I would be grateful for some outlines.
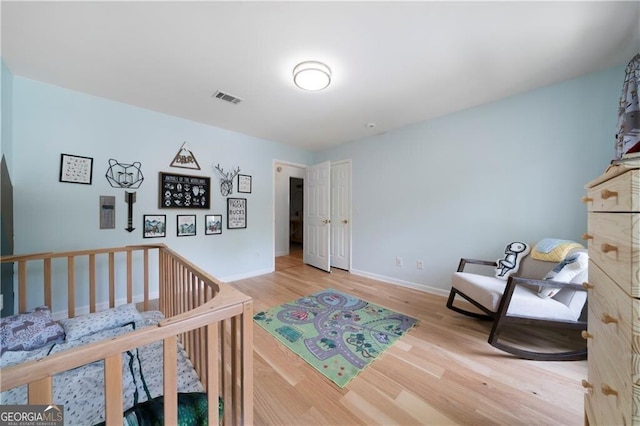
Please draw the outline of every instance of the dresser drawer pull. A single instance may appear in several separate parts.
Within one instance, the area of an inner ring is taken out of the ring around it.
[[[593,236],[587,233],[583,233],[582,235],[582,239],[585,240],[590,240],[594,238]]]
[[[584,378],[581,382],[582,387],[584,387],[586,389],[593,389],[593,385],[590,383],[585,379]]]
[[[607,243],[603,244],[602,243],[601,249],[604,254],[614,251],[617,252],[618,250],[617,246],[612,245]]]
[[[587,196],[583,196],[582,198],[582,202],[585,204],[586,204],[593,201],[593,199]]]
[[[618,319],[606,313],[603,313],[600,320],[606,324],[614,323],[618,323]]]
[[[601,392],[605,395],[609,396],[610,395],[617,396],[618,394],[618,392],[609,386],[605,384],[604,383],[601,387]]]
[[[582,287],[586,290],[588,290],[593,288],[595,287],[591,284],[587,282],[583,282],[582,285]]]
[[[586,340],[590,338],[593,338],[593,335],[589,333],[588,332],[587,330],[583,330],[581,333],[582,338]]]
[[[607,199],[613,197],[617,197],[618,195],[619,194],[615,191],[612,191],[605,189],[601,191],[601,198],[606,200]]]

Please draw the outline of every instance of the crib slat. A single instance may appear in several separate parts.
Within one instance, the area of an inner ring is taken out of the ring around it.
[[[18,276],[19,298],[19,312],[25,312],[27,309],[27,299],[26,301],[27,293],[27,276],[26,261],[18,261]]]
[[[127,303],[133,303],[133,272],[132,251],[128,249],[127,254]]]
[[[143,257],[144,267],[144,276],[143,280],[144,290],[143,288],[144,294],[144,303],[143,307],[144,311],[149,311],[149,250],[145,248]]]
[[[115,307],[115,253],[111,252],[109,255],[109,307],[111,308]]]
[[[48,376],[36,381],[31,382],[28,386],[28,401],[30,405],[48,405],[52,403],[52,377]]]
[[[122,355],[119,353],[105,358],[104,381],[105,379],[105,417],[107,426],[122,426],[123,407],[122,386]]]
[[[47,257],[44,261],[44,291],[45,305],[49,307],[53,311],[52,302],[52,298],[51,264],[51,259]]]
[[[75,256],[70,256],[66,259],[68,259],[67,274],[68,272],[68,314],[69,318],[75,317]]]
[[[206,369],[209,373],[203,381],[206,387],[208,402],[208,407],[217,407],[219,394],[219,370],[218,366],[219,346],[219,324],[210,324],[206,326]],[[208,409],[208,425],[215,425],[219,424],[219,419],[218,410],[214,410]]]
[[[177,385],[176,381],[177,369],[177,340],[175,335],[164,339],[164,356],[163,360],[164,370],[164,423],[167,425],[177,425]]]
[[[89,254],[89,280],[90,286],[89,284],[90,302],[90,313],[94,313],[96,310],[96,269],[95,254]]]
[[[242,316],[241,333],[241,341],[242,371],[241,376],[242,402],[242,407],[240,411],[244,415],[241,424],[249,425],[253,424],[253,390],[254,386],[253,379],[253,305],[252,301],[244,302],[244,311]]]

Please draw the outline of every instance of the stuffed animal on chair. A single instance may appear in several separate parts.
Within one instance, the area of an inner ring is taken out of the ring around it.
[[[510,274],[518,271],[520,262],[530,251],[530,246],[523,242],[512,242],[506,246],[504,258],[498,259],[497,262],[495,277],[500,279],[507,280]]]

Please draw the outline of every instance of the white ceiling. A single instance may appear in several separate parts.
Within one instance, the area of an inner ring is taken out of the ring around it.
[[[2,0],[2,57],[13,74],[270,140],[317,150],[435,117],[627,62],[640,50],[640,2],[244,2],[11,2]],[[304,92],[292,85],[292,67],[304,60],[322,60],[333,70],[332,86],[321,92]],[[211,97],[217,89],[242,98],[237,106]]]

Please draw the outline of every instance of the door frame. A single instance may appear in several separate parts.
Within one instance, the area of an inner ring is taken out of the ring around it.
[[[271,270],[275,272],[276,242],[276,212],[276,185],[276,180],[277,168],[279,165],[297,168],[304,170],[311,165],[293,162],[285,160],[273,159],[272,162],[272,224],[272,245],[273,249],[272,254],[272,259]],[[350,164],[350,204],[349,213],[351,226],[353,223],[353,165],[352,159],[342,159],[344,160],[330,161],[332,166],[335,164],[348,163]],[[353,253],[352,249],[353,245],[353,229],[350,225],[349,230],[349,271],[352,267],[353,257]],[[287,210],[289,205],[287,203]]]
[[[278,166],[285,166],[303,170],[307,169],[307,165],[288,161],[274,159],[272,165],[272,227],[272,238],[273,252],[271,269],[275,271],[275,258],[278,252],[277,253],[276,241],[277,243],[276,226],[277,214],[281,212],[276,212],[276,191],[277,187],[276,183],[277,169]],[[287,214],[288,216],[289,202],[287,198]],[[287,255],[288,253],[288,247],[287,249]]]

